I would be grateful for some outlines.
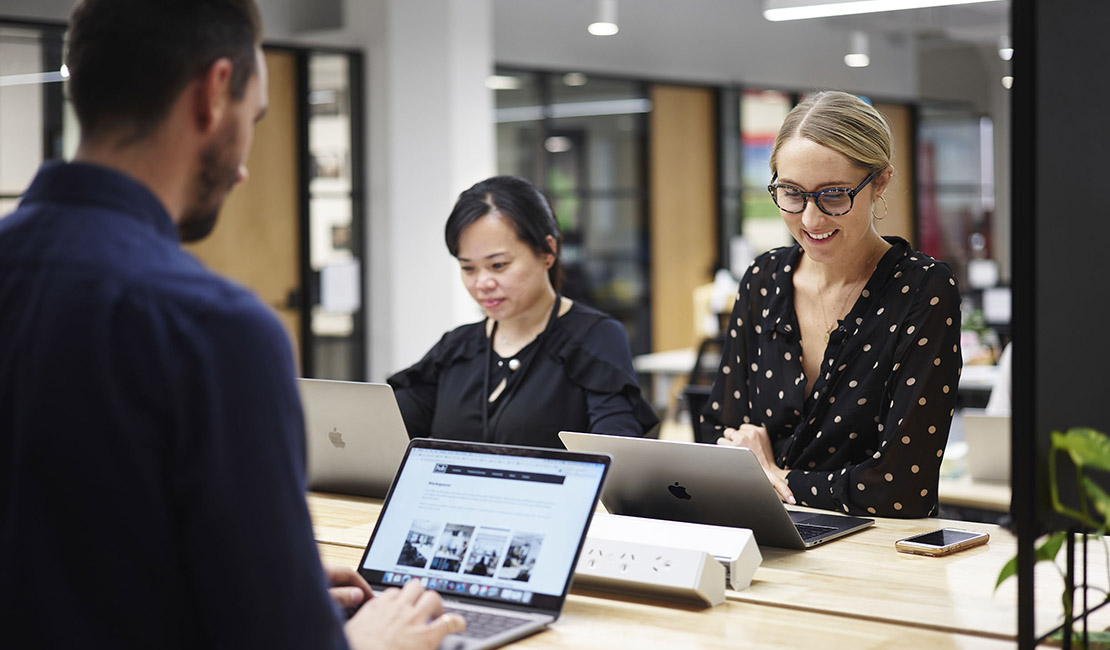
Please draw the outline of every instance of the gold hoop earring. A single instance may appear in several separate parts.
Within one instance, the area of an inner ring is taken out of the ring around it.
[[[881,200],[884,207],[884,212],[882,216],[876,215],[874,209],[874,202],[871,209],[871,215],[874,219],[879,220],[885,219],[889,211],[889,207],[884,197],[880,195],[881,196],[875,197],[879,200]]]

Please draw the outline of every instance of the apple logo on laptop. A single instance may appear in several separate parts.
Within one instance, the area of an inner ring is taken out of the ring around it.
[[[689,500],[692,498],[684,486],[682,486],[676,481],[675,483],[667,488],[674,497],[684,500]]]
[[[345,443],[342,438],[342,434],[336,429],[334,428],[328,435],[330,442],[337,448],[341,449],[345,447]]]

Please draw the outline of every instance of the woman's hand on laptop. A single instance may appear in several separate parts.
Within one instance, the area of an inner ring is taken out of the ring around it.
[[[410,580],[402,589],[391,588],[366,602],[345,625],[345,631],[350,647],[355,650],[435,650],[448,634],[459,633],[465,630],[465,620],[454,614],[444,614],[442,602],[438,593],[424,588],[418,580]]]
[[[743,424],[738,428],[725,428],[722,437],[718,438],[717,444],[727,446],[746,447],[754,453],[772,486],[783,502],[795,505],[796,501],[786,481],[789,470],[778,467],[773,458],[773,452],[768,433],[764,427],[750,424]]]
[[[372,589],[365,579],[353,569],[349,567],[324,564],[324,569],[328,579],[330,596],[339,607],[346,610],[357,608],[373,597]]]

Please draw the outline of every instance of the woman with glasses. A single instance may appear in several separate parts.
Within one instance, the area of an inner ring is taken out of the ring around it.
[[[750,447],[783,501],[855,514],[921,518],[936,513],[939,470],[955,405],[960,371],[960,293],[948,266],[912,249],[904,239],[879,236],[874,221],[886,215],[885,193],[893,175],[891,133],[885,119],[872,107],[853,95],[823,91],[792,109],[776,137],[770,160],[772,179],[768,188],[796,244],[766,252],[755,260],[744,276],[730,321],[718,375],[701,421],[704,433],[722,445]]]

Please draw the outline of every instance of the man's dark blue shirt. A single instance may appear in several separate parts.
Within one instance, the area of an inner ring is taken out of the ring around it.
[[[41,169],[17,210],[0,221],[0,637],[18,647],[65,648],[325,648],[346,646],[327,592],[304,497],[304,434],[288,337],[273,315],[248,291],[213,274],[180,248],[174,223],[158,199],[142,184],[109,168],[77,163],[49,163]]]

